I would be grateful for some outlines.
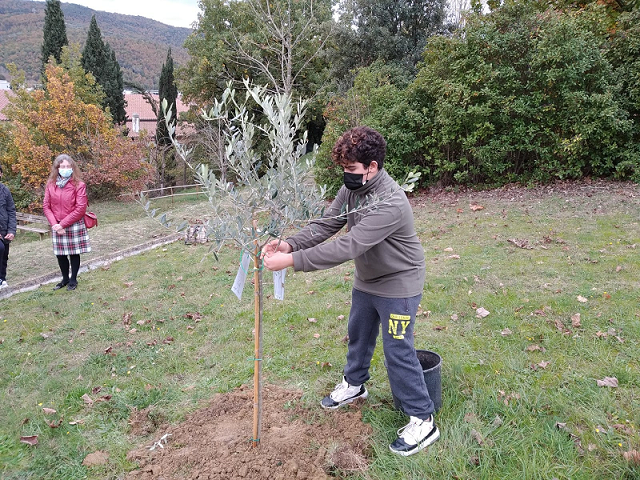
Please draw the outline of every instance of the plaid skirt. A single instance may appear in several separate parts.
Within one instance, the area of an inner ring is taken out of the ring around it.
[[[65,234],[58,234],[54,232],[51,233],[53,242],[53,250],[55,255],[73,255],[91,252],[90,242],[87,229],[83,218],[69,227],[65,228]]]

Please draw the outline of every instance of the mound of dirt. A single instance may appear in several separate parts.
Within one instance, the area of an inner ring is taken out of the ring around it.
[[[364,471],[368,467],[367,450],[371,427],[363,423],[359,404],[334,412],[325,412],[319,407],[310,411],[300,406],[301,391],[293,391],[266,384],[263,388],[261,438],[258,447],[252,447],[253,425],[253,389],[243,386],[227,394],[216,395],[208,406],[193,413],[182,424],[156,428],[156,448],[150,449],[148,444],[128,453],[127,459],[138,464],[139,468],[127,474],[127,480],[219,479],[280,480],[291,479],[326,480],[331,474]],[[148,433],[149,422],[144,422],[144,410],[132,415],[132,433]]]

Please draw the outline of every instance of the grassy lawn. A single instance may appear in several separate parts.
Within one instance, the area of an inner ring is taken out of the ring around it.
[[[626,459],[624,453],[640,450],[640,188],[626,184],[569,184],[561,188],[517,189],[478,193],[414,196],[416,225],[427,255],[427,278],[416,333],[416,347],[436,351],[442,356],[443,406],[436,418],[443,436],[426,451],[408,458],[397,458],[387,450],[398,426],[380,347],[375,352],[364,419],[373,426],[371,468],[357,479],[640,479],[640,464]],[[2,300],[0,326],[0,479],[116,479],[135,466],[126,460],[126,453],[146,440],[130,435],[129,419],[133,410],[147,409],[157,423],[178,422],[213,395],[253,381],[253,295],[249,281],[241,302],[230,291],[240,259],[240,251],[228,246],[217,262],[204,246],[187,246],[179,242],[80,275],[80,287],[75,293],[43,287]],[[264,381],[305,390],[303,401],[313,406],[339,379],[346,352],[344,338],[349,305],[353,265],[349,263],[328,271],[309,274],[288,272],[284,303],[267,297],[264,307]],[[138,204],[91,205],[107,226],[126,223],[141,215]],[[90,468],[81,465],[86,455],[98,449],[109,453],[108,465]],[[201,214],[207,207],[190,200],[185,216]],[[38,435],[36,448],[20,442],[21,436]],[[617,378],[617,388],[597,385],[605,377]],[[265,293],[274,291],[270,275],[265,274]],[[476,314],[481,307],[490,313],[486,317]],[[57,411],[46,415],[43,408]]]

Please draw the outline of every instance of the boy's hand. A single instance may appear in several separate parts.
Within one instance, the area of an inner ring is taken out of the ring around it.
[[[291,245],[284,241],[279,239],[275,239],[265,245],[262,250],[262,258],[267,257],[272,255],[277,252],[286,253],[291,253],[292,249]]]
[[[278,271],[294,265],[293,260],[292,254],[288,253],[283,253],[277,250],[277,252],[266,255],[263,256],[263,263],[266,267],[268,269],[272,271]]]

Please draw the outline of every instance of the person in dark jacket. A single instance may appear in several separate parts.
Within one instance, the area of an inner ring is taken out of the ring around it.
[[[364,385],[369,378],[369,370],[381,324],[384,353],[392,392],[399,399],[405,413],[410,416],[410,422],[398,431],[398,437],[389,447],[393,453],[404,456],[415,454],[437,440],[440,434],[433,417],[434,405],[429,395],[421,366],[414,347],[414,324],[424,286],[426,272],[424,250],[414,228],[413,212],[405,193],[383,168],[386,151],[386,142],[380,133],[370,127],[354,127],[342,135],[332,149],[332,160],[344,169],[344,184],[323,217],[314,221],[285,241],[272,240],[262,250],[264,265],[274,272],[289,267],[305,272],[330,268],[350,260],[355,262],[355,276],[348,326],[348,354],[342,382],[320,402],[323,408],[335,409],[369,395]],[[325,243],[346,225],[347,233]],[[378,204],[366,208],[367,199],[378,197]]]
[[[4,288],[8,287],[7,279],[7,271],[10,243],[15,237],[16,231],[16,211],[14,201],[11,193],[7,186],[0,182],[0,274],[0,288]],[[0,180],[3,174],[2,167],[0,164]]]
[[[86,185],[81,179],[80,172],[75,161],[68,155],[62,154],[57,156],[52,165],[50,175],[45,190],[45,195],[43,203],[43,211],[52,227],[52,235],[53,247],[62,275],[62,281],[55,285],[54,290],[60,289],[66,286],[68,290],[75,290],[77,286],[77,276],[80,265],[80,254],[91,252],[88,231],[84,222],[84,217],[88,203]]]

